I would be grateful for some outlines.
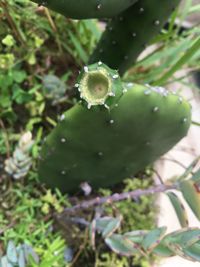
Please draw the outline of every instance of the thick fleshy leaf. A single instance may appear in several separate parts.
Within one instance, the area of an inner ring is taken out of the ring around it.
[[[195,261],[196,261],[200,262],[200,244],[198,243],[193,244],[191,247],[190,247],[183,249],[184,252],[186,256],[190,257],[191,258]]]
[[[126,256],[131,256],[139,252],[138,251],[135,247],[134,249],[134,244],[130,241],[123,235],[115,234],[114,234],[109,237],[105,239],[106,244],[110,247],[110,249],[114,251],[115,253]]]
[[[200,170],[199,168],[197,172],[195,172],[195,173],[192,177],[191,179],[195,182],[200,182]]]
[[[18,266],[21,267],[26,267],[25,258],[24,252],[22,248],[20,247],[19,251],[18,252],[19,256],[18,261]]]
[[[133,231],[125,233],[124,236],[126,237],[133,242],[139,244],[141,244],[144,238],[144,236],[149,232],[145,230],[135,230],[137,231]]]
[[[187,227],[188,225],[188,218],[185,208],[182,203],[178,196],[173,192],[167,192],[166,194],[169,198],[172,205],[175,211],[178,218],[179,222],[182,227]]]
[[[154,253],[159,256],[162,257],[170,257],[175,255],[173,251],[171,250],[166,246],[161,243],[153,249],[153,253]]]
[[[7,250],[6,254],[7,254],[8,261],[14,264],[16,264],[18,260],[16,248],[14,243],[11,239],[8,243]]]
[[[185,199],[192,210],[198,219],[200,220],[200,192],[199,187],[196,182],[195,182],[190,179],[191,180],[185,180],[181,182],[180,181],[179,187],[180,185],[180,189]]]
[[[107,226],[113,219],[113,217],[106,216],[101,218],[96,219],[96,227],[98,231],[103,231]]]
[[[111,235],[118,229],[121,223],[121,219],[123,218],[119,217],[118,218],[114,218],[108,223],[106,227],[102,233],[103,238],[109,237]]]
[[[145,250],[152,250],[155,246],[159,244],[160,241],[164,235],[167,229],[166,227],[161,227],[156,229],[155,229],[149,232],[144,238],[142,242],[142,246],[144,249]]]

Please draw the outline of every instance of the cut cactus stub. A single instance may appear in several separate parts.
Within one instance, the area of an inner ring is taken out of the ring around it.
[[[191,108],[189,103],[185,100],[179,101],[180,96],[170,93],[166,94],[167,91],[139,85],[135,84],[130,84],[125,87],[123,95],[111,110],[103,108],[93,108],[89,109],[84,105],[78,104],[66,112],[56,127],[48,137],[42,148],[39,170],[40,179],[52,188],[58,187],[65,192],[73,192],[77,190],[82,182],[88,182],[93,188],[106,187],[111,186],[134,174],[164,154],[186,135],[191,121]]]

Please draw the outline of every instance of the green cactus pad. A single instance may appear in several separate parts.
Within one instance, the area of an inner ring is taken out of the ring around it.
[[[140,0],[134,5],[129,8],[111,20],[101,38],[97,47],[91,57],[89,61],[90,64],[101,60],[110,67],[119,70],[120,74],[122,74],[132,65],[139,55],[145,48],[151,39],[159,33],[163,26],[174,9],[180,2],[180,0],[164,0],[161,4],[160,0]]]
[[[117,15],[136,2],[138,0],[83,0],[79,0],[78,2],[74,0],[32,0],[32,1],[44,6],[45,6],[67,17],[75,19],[79,19],[100,18],[110,18]]]
[[[80,93],[80,97],[89,110],[93,106],[103,105],[105,108],[109,109],[113,107],[119,100],[123,93],[123,87],[119,75],[117,71],[111,69],[101,62],[100,62],[87,66],[85,66],[83,70],[80,74],[76,83],[75,86]]]
[[[151,163],[169,150],[182,138],[186,135],[191,121],[191,109],[189,103],[178,96],[168,92],[162,88],[154,88],[132,84],[127,84],[123,95],[113,109],[109,110],[92,108],[88,109],[84,106],[80,104],[76,105],[61,116],[62,121],[59,122],[57,126],[48,137],[42,148],[39,170],[40,179],[52,188],[57,187],[66,192],[73,192],[78,190],[81,182],[88,182],[91,186],[95,188],[111,186],[117,183],[143,169],[146,165]]]

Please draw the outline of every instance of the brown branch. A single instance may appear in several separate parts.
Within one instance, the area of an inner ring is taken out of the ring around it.
[[[65,208],[63,212],[61,214],[57,214],[57,218],[60,218],[66,215],[71,212],[73,212],[77,210],[91,208],[89,207],[100,205],[107,203],[109,203],[121,201],[127,199],[131,199],[145,195],[158,193],[173,189],[177,189],[177,185],[174,184],[172,185],[161,184],[147,189],[138,189],[133,191],[120,193],[116,193],[110,196],[102,197],[103,198],[97,197],[96,198],[86,201],[84,201],[76,205],[69,208]]]

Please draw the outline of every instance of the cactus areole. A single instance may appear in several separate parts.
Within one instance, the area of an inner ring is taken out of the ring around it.
[[[163,88],[137,85],[132,83],[124,84],[117,82],[118,89],[117,98],[109,96],[118,77],[115,71],[111,70],[98,64],[87,67],[80,75],[77,87],[82,95],[83,101],[64,113],[55,129],[50,133],[42,147],[39,169],[39,173],[40,179],[52,188],[57,187],[66,192],[74,192],[80,189],[79,187],[82,182],[87,182],[94,188],[111,186],[117,183],[143,169],[146,165],[151,163],[165,153],[187,134],[191,119],[191,109],[189,103],[176,94],[169,92]],[[107,102],[108,108],[103,107],[101,100]]]

